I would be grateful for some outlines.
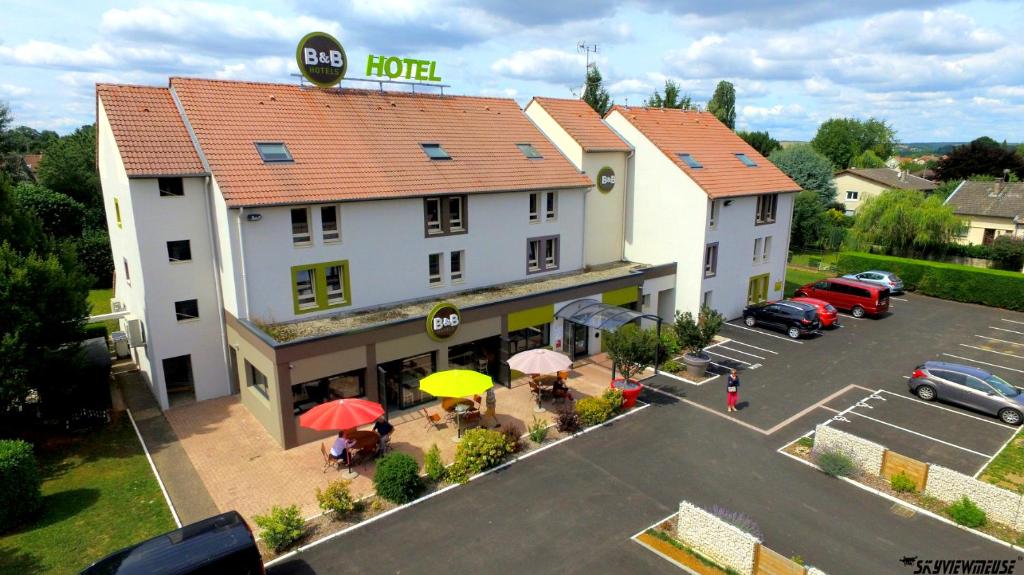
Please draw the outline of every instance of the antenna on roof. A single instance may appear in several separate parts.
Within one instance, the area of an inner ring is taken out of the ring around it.
[[[591,52],[596,55],[598,52],[598,44],[587,44],[584,40],[577,43],[577,51],[585,54],[586,61],[585,76],[585,81],[578,96],[572,89],[570,89],[575,97],[582,99],[584,96],[588,87],[589,73],[592,66],[596,66],[596,62],[591,64],[590,57]]]

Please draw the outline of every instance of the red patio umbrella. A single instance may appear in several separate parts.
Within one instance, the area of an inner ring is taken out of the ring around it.
[[[383,407],[378,403],[362,399],[339,399],[320,404],[300,416],[299,421],[301,426],[320,431],[352,429],[359,426],[371,423],[384,413]]]

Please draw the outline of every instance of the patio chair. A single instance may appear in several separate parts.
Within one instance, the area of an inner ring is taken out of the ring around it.
[[[423,415],[426,422],[426,428],[429,429],[432,425],[434,429],[440,429],[443,425],[442,417],[438,414],[430,414],[426,408],[423,408],[419,410]]]
[[[482,416],[480,411],[476,409],[471,409],[463,414],[461,417],[462,424],[464,428],[475,427],[481,426],[482,422]]]
[[[336,469],[340,469],[340,466],[345,462],[340,458],[334,457],[328,450],[323,442],[320,443],[320,450],[325,463],[321,473],[326,473],[326,470],[333,465]]]

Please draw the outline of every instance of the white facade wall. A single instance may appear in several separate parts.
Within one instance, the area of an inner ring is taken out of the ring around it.
[[[596,265],[621,260],[624,254],[625,198],[628,152],[583,152],[583,170],[596,186],[586,193],[586,222],[584,234],[586,244],[585,255],[587,265]],[[607,166],[614,171],[616,182],[610,191],[604,193],[596,187],[598,171]]]
[[[584,170],[584,153],[581,146],[537,101],[530,101],[524,112],[545,135],[577,169]]]
[[[236,317],[247,318],[245,314],[243,284],[241,280],[241,257],[239,239],[239,224],[240,210],[228,208],[215,178],[211,178],[215,227],[215,238],[217,251],[219,256],[218,264],[224,309]]]
[[[244,291],[250,305],[249,318],[269,323],[312,317],[317,313],[294,314],[291,266],[348,260],[352,305],[318,313],[336,313],[426,297],[442,298],[445,294],[574,270],[582,268],[583,189],[558,191],[556,220],[530,223],[528,192],[467,195],[467,234],[425,238],[423,198],[340,203],[341,242],[324,244],[321,238],[319,204],[311,206],[312,246],[293,246],[291,233],[290,206],[245,209],[246,214],[260,213],[260,222],[241,221],[246,277]],[[551,272],[527,274],[527,238],[559,235],[559,268]],[[442,285],[432,287],[428,281],[428,255],[442,252]],[[449,279],[450,252],[464,250],[464,280],[454,283]],[[241,282],[241,265],[237,265],[235,282]]]
[[[878,184],[850,174],[843,174],[834,178],[834,182],[837,188],[837,193],[836,200],[844,204],[847,213],[855,213],[864,202],[868,198],[876,196],[888,188],[884,185]],[[848,199],[848,192],[857,192],[857,199]]]

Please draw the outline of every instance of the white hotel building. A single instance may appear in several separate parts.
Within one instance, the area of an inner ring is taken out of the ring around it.
[[[653,313],[670,322],[676,309],[695,310],[702,300],[735,318],[747,301],[781,297],[793,193],[797,186],[708,113],[615,108],[604,120],[579,101],[536,99],[524,111],[508,99],[311,89],[288,85],[172,78],[169,87],[97,86],[98,162],[117,273],[114,292],[133,328],[133,356],[162,407],[235,394],[285,449],[322,436],[298,427],[296,415],[326,397],[364,397],[401,411],[431,399],[417,389],[420,377],[452,366],[479,369],[507,384],[506,356],[531,347],[550,346],[577,358],[601,351],[601,329]],[[454,334],[431,333],[426,318],[445,306],[459,310],[460,324]],[[684,153],[704,167],[685,164]]]

